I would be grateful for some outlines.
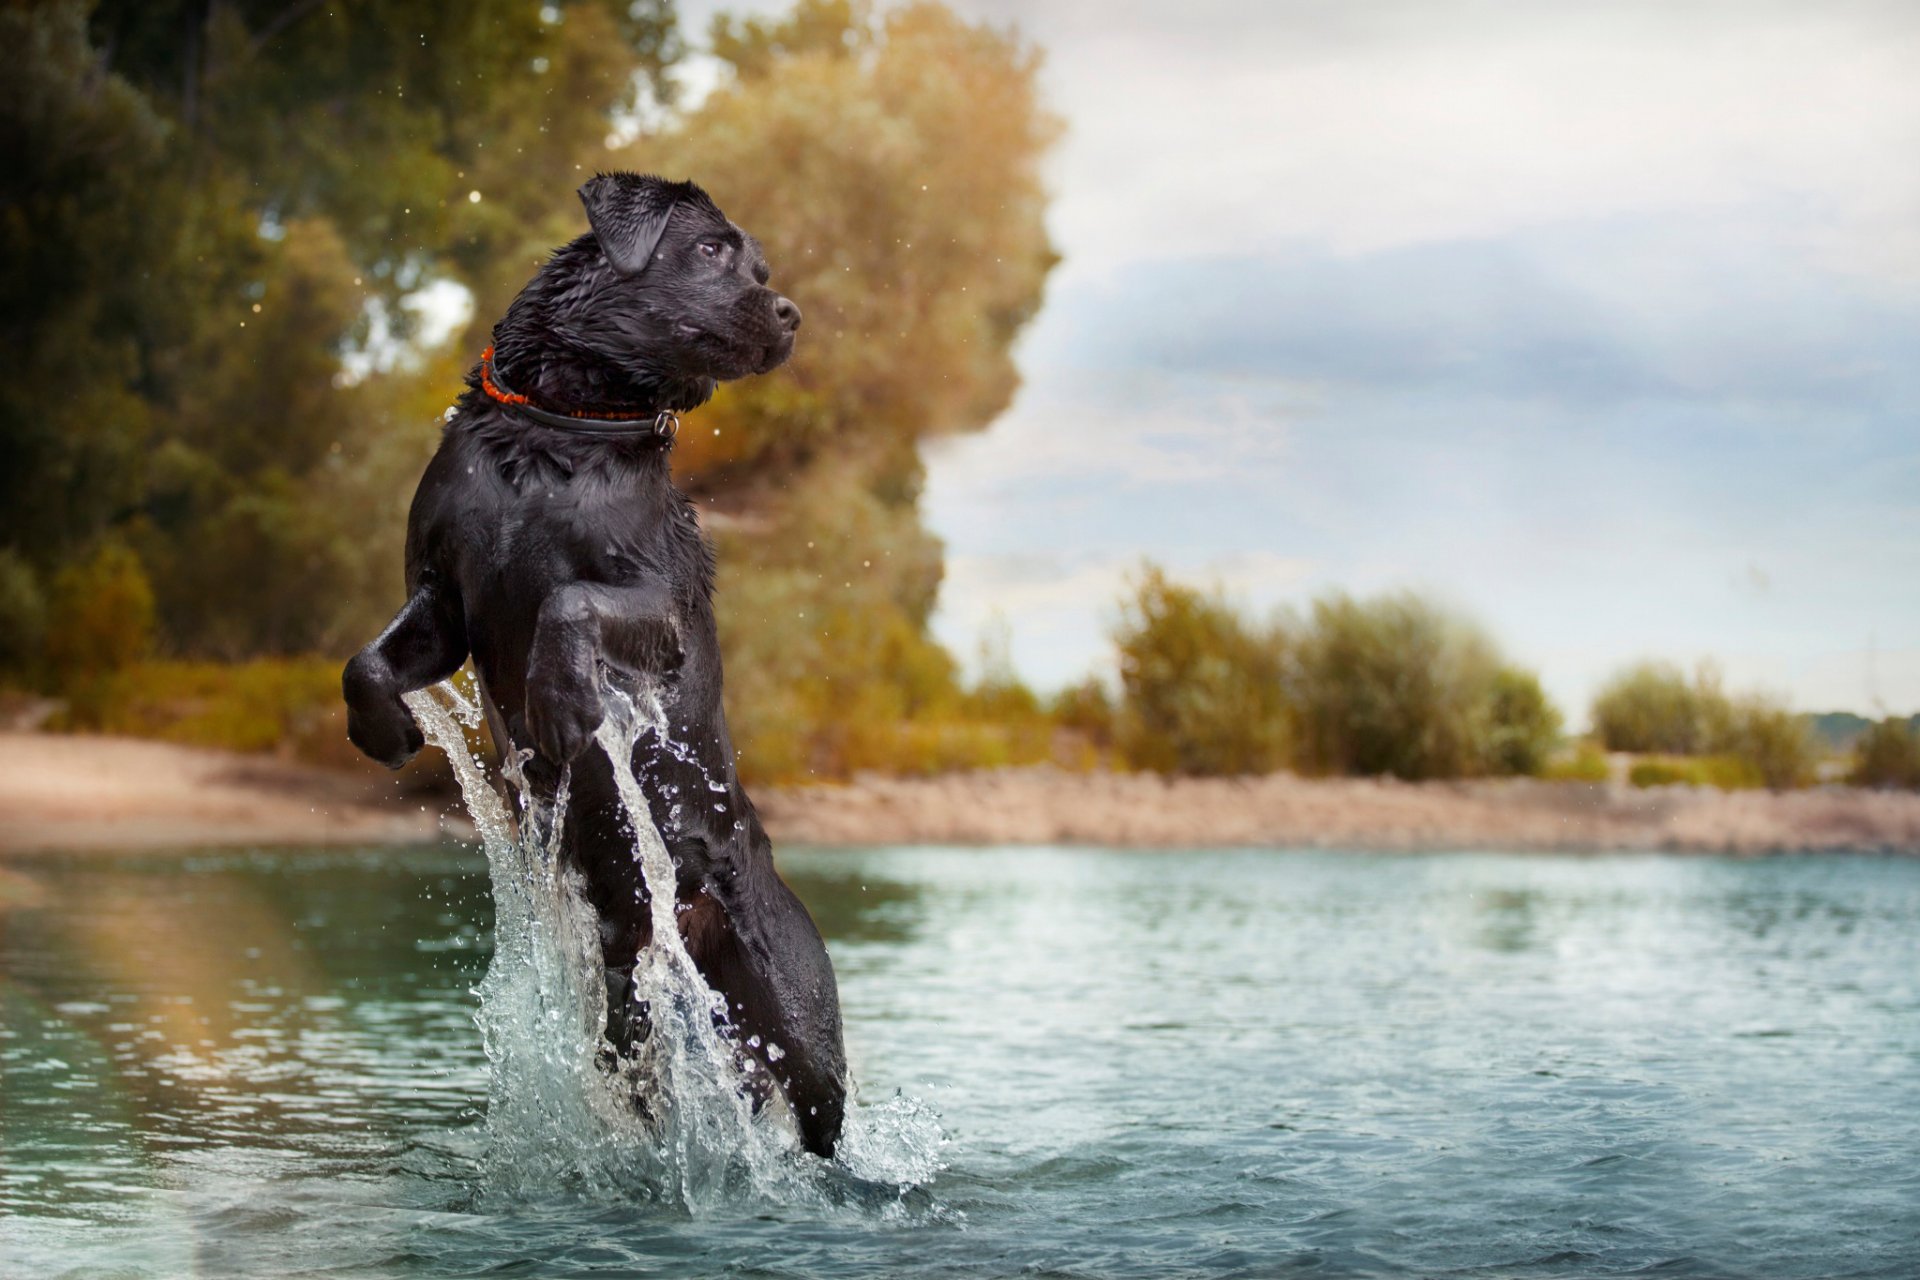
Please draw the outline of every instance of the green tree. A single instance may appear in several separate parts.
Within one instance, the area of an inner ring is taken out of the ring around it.
[[[72,689],[133,664],[151,652],[156,607],[152,588],[138,558],[123,542],[104,541],[89,557],[67,564],[54,578],[48,616],[46,645],[48,658],[63,687]]]
[[[1508,666],[1496,671],[1490,692],[1489,724],[1484,755],[1489,772],[1507,775],[1536,775],[1542,773],[1560,740],[1563,720],[1559,711],[1551,704],[1535,673]]]
[[[1871,725],[1856,743],[1849,779],[1854,785],[1879,788],[1920,789],[1920,733],[1916,733],[1913,723],[1894,717],[1888,717]]]
[[[698,108],[611,158],[610,165],[694,176],[765,244],[777,285],[807,315],[793,361],[775,375],[728,385],[688,423],[675,452],[676,475],[716,513],[721,570],[718,597],[729,711],[751,777],[840,776],[858,768],[922,769],[1025,758],[1045,748],[981,722],[997,713],[990,699],[964,699],[955,662],[926,633],[942,575],[942,549],[920,524],[921,438],[983,427],[1008,404],[1016,383],[1010,344],[1039,307],[1055,254],[1045,234],[1040,163],[1058,125],[1038,104],[1037,55],[1010,34],[963,22],[942,6],[919,3],[876,15],[867,6],[804,0],[786,17],[716,24],[716,48],[732,73]]]
[[[12,548],[0,548],[0,676],[18,679],[31,673],[42,658],[47,618],[47,604],[38,577],[29,563]]]
[[[1708,749],[1709,743],[1724,734],[1733,714],[1712,668],[1704,665],[1692,680],[1673,663],[1648,660],[1635,664],[1612,676],[1595,697],[1590,711],[1593,730],[1607,750],[1648,753],[1692,754]]]
[[[1803,786],[1813,781],[1815,753],[1813,738],[1805,717],[1791,711],[1775,699],[1752,693],[1731,703],[1731,715],[1727,727],[1712,745],[1716,749],[1751,767],[1765,787],[1780,790]]]
[[[437,438],[436,420],[493,322],[545,252],[583,229],[573,190],[590,171],[627,166],[694,176],[767,243],[779,280],[809,316],[797,359],[778,375],[731,386],[684,431],[675,466],[708,508],[723,561],[720,607],[739,742],[774,774],[838,773],[918,752],[921,760],[1001,759],[1032,749],[978,720],[999,703],[962,690],[953,661],[926,634],[941,575],[941,549],[919,524],[920,439],[985,425],[1013,395],[1012,339],[1037,310],[1055,255],[1045,236],[1040,161],[1058,126],[1037,101],[1038,54],[1014,37],[925,3],[887,11],[807,0],[785,17],[716,25],[728,78],[694,111],[673,111],[668,70],[681,48],[666,0],[334,0],[324,5],[268,0],[57,0],[1,9],[0,323],[17,370],[0,388],[0,539],[41,583],[106,539],[129,547],[151,580],[159,651],[188,659],[344,651],[371,633],[396,604],[405,500]],[[475,300],[468,332],[439,352],[410,348],[416,291],[439,280],[465,285]]]
[[[1765,695],[1754,693],[1736,699],[1726,694],[1716,666],[1702,662],[1691,680],[1671,662],[1643,661],[1620,671],[1604,685],[1593,701],[1591,715],[1595,734],[1608,750],[1687,756],[1720,756],[1722,768],[1706,770],[1706,777],[1780,789],[1804,785],[1813,777],[1815,746],[1806,719]],[[1639,776],[1650,778],[1668,772],[1684,773],[1688,770],[1649,764]]]
[[[1285,639],[1277,628],[1258,629],[1245,622],[1224,598],[1175,583],[1158,566],[1146,564],[1133,584],[1112,637],[1118,652],[1123,695],[1119,738],[1128,761],[1159,772],[1198,775],[1237,775],[1269,772],[1286,764],[1290,721],[1283,682]]]
[[[699,491],[739,488],[831,451],[861,456],[875,490],[894,502],[913,503],[922,478],[917,439],[985,426],[1009,403],[1017,383],[1010,345],[1041,304],[1046,276],[1058,259],[1045,232],[1041,160],[1060,127],[1038,102],[1038,54],[1006,32],[965,23],[939,4],[910,4],[876,17],[867,5],[804,0],[784,20],[718,21],[715,48],[732,66],[733,77],[673,129],[638,141],[616,160],[632,168],[696,174],[721,205],[746,221],[766,247],[778,287],[801,304],[807,319],[793,361],[780,374],[725,386],[677,452],[676,471]]]
[[[1336,593],[1315,602],[1309,624],[1300,635],[1294,681],[1302,728],[1302,764],[1317,771],[1421,779],[1538,770],[1557,731],[1558,718],[1531,675],[1504,666],[1495,645],[1477,626],[1410,592],[1358,600]]]

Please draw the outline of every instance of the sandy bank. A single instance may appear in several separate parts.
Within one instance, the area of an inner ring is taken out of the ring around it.
[[[1417,784],[1345,779],[1164,780],[1152,775],[1082,774],[1034,767],[915,780],[868,777],[847,786],[755,790],[756,801],[777,844],[1092,844],[1143,847],[1244,846],[1376,849],[1631,850],[1756,853],[1780,850],[1876,850],[1920,854],[1920,795],[1831,788],[1779,795],[1516,781]],[[147,850],[246,845],[325,845],[433,841],[447,833],[446,802],[397,796],[381,774],[344,775],[263,758],[122,738],[0,732],[0,854],[36,850]],[[471,834],[456,817],[452,833]]]
[[[384,800],[378,787],[363,779],[270,759],[126,738],[0,731],[0,854],[37,850],[136,850],[245,845],[306,845],[409,842],[439,838],[438,807]]]
[[[1478,849],[1568,851],[1644,850],[1751,853],[1787,850],[1872,850],[1920,854],[1920,795],[1830,788],[1781,794],[1510,780],[1411,784],[1388,780],[1304,779],[1288,775],[1232,780],[1165,780],[1153,775],[1077,774],[1037,767],[917,780],[864,778],[850,786],[768,791],[757,801],[776,841],[828,844],[933,843],[1081,843],[1142,847],[1239,846],[1407,850]]]

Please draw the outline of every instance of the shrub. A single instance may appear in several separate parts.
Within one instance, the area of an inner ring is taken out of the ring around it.
[[[1676,665],[1644,661],[1616,675],[1597,695],[1591,708],[1595,733],[1609,749],[1672,756],[1719,756],[1738,764],[1695,772],[1709,785],[1787,788],[1805,785],[1813,776],[1815,746],[1806,720],[1766,695],[1750,694],[1736,700],[1725,694],[1715,668],[1703,663],[1690,682]],[[1650,777],[1671,766],[1663,765],[1645,772]]]
[[[90,557],[66,564],[54,577],[44,643],[45,656],[56,689],[69,701],[69,714],[81,725],[95,721],[114,698],[107,684],[113,674],[144,657],[152,648],[155,618],[155,596],[140,559],[121,542],[109,541],[101,543]]]
[[[1593,731],[1608,750],[1641,753],[1655,752],[1684,755],[1709,749],[1710,739],[1729,717],[1724,697],[1712,669],[1703,667],[1691,682],[1675,664],[1646,660],[1615,675],[1596,696],[1590,709]]]
[[[1532,677],[1503,669],[1495,646],[1478,628],[1414,594],[1399,593],[1360,602],[1339,594],[1315,602],[1310,624],[1300,637],[1293,682],[1303,728],[1303,763],[1318,771],[1366,775],[1390,774],[1407,779],[1473,776],[1501,770],[1508,764],[1537,767],[1558,721]]]
[[[1750,695],[1732,705],[1729,724],[1716,747],[1739,762],[1766,787],[1777,790],[1805,786],[1814,775],[1815,747],[1806,719],[1763,695]]]
[[[96,699],[70,708],[64,726],[248,752],[285,748],[306,755],[339,755],[325,750],[318,738],[329,733],[344,742],[344,721],[340,713],[340,663],[329,658],[263,659],[237,664],[206,662],[152,661],[133,663],[98,678]]]
[[[1629,771],[1628,780],[1633,787],[1647,788],[1671,785],[1713,787],[1723,790],[1753,789],[1767,784],[1753,764],[1733,756],[1712,756],[1654,756],[1635,761]]]
[[[1541,773],[1560,736],[1563,718],[1549,700],[1534,673],[1507,666],[1495,673],[1491,693],[1490,717],[1485,754],[1489,772],[1507,775],[1533,775]]]
[[[47,605],[36,575],[27,560],[11,548],[0,548],[0,675],[23,676],[38,664],[42,653],[47,620]]]
[[[1164,773],[1220,776],[1269,772],[1286,762],[1290,727],[1283,680],[1283,639],[1278,629],[1252,628],[1220,597],[1174,583],[1157,566],[1144,565],[1114,633],[1124,697],[1118,732],[1123,752],[1132,764]]]
[[[1610,780],[1612,773],[1606,754],[1595,742],[1584,738],[1569,752],[1553,757],[1547,761],[1540,775],[1548,780],[1604,783]]]
[[[1912,723],[1889,717],[1870,726],[1857,742],[1849,781],[1859,787],[1920,789],[1920,733],[1916,733]]]
[[[1054,723],[1062,729],[1081,736],[1097,750],[1109,749],[1116,743],[1117,723],[1117,708],[1105,685],[1098,678],[1090,678],[1057,693],[1046,710]]]

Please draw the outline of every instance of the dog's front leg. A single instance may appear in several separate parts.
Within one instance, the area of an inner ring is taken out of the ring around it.
[[[602,720],[604,709],[597,664],[601,658],[640,674],[663,674],[678,669],[684,658],[673,613],[671,594],[663,580],[618,587],[577,581],[555,589],[542,604],[528,665],[526,724],[536,749],[548,760],[563,765],[579,756]]]
[[[452,676],[466,659],[468,651],[463,615],[457,593],[436,575],[425,576],[411,597],[382,633],[348,662],[342,677],[343,694],[348,707],[348,735],[354,745],[375,760],[397,770],[423,746],[422,734],[400,696]]]

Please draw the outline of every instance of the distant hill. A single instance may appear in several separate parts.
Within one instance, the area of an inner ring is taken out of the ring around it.
[[[1811,730],[1822,743],[1837,752],[1851,751],[1860,736],[1876,721],[1851,712],[1808,713],[1806,719]],[[1920,713],[1907,718],[1909,730],[1920,734]]]

